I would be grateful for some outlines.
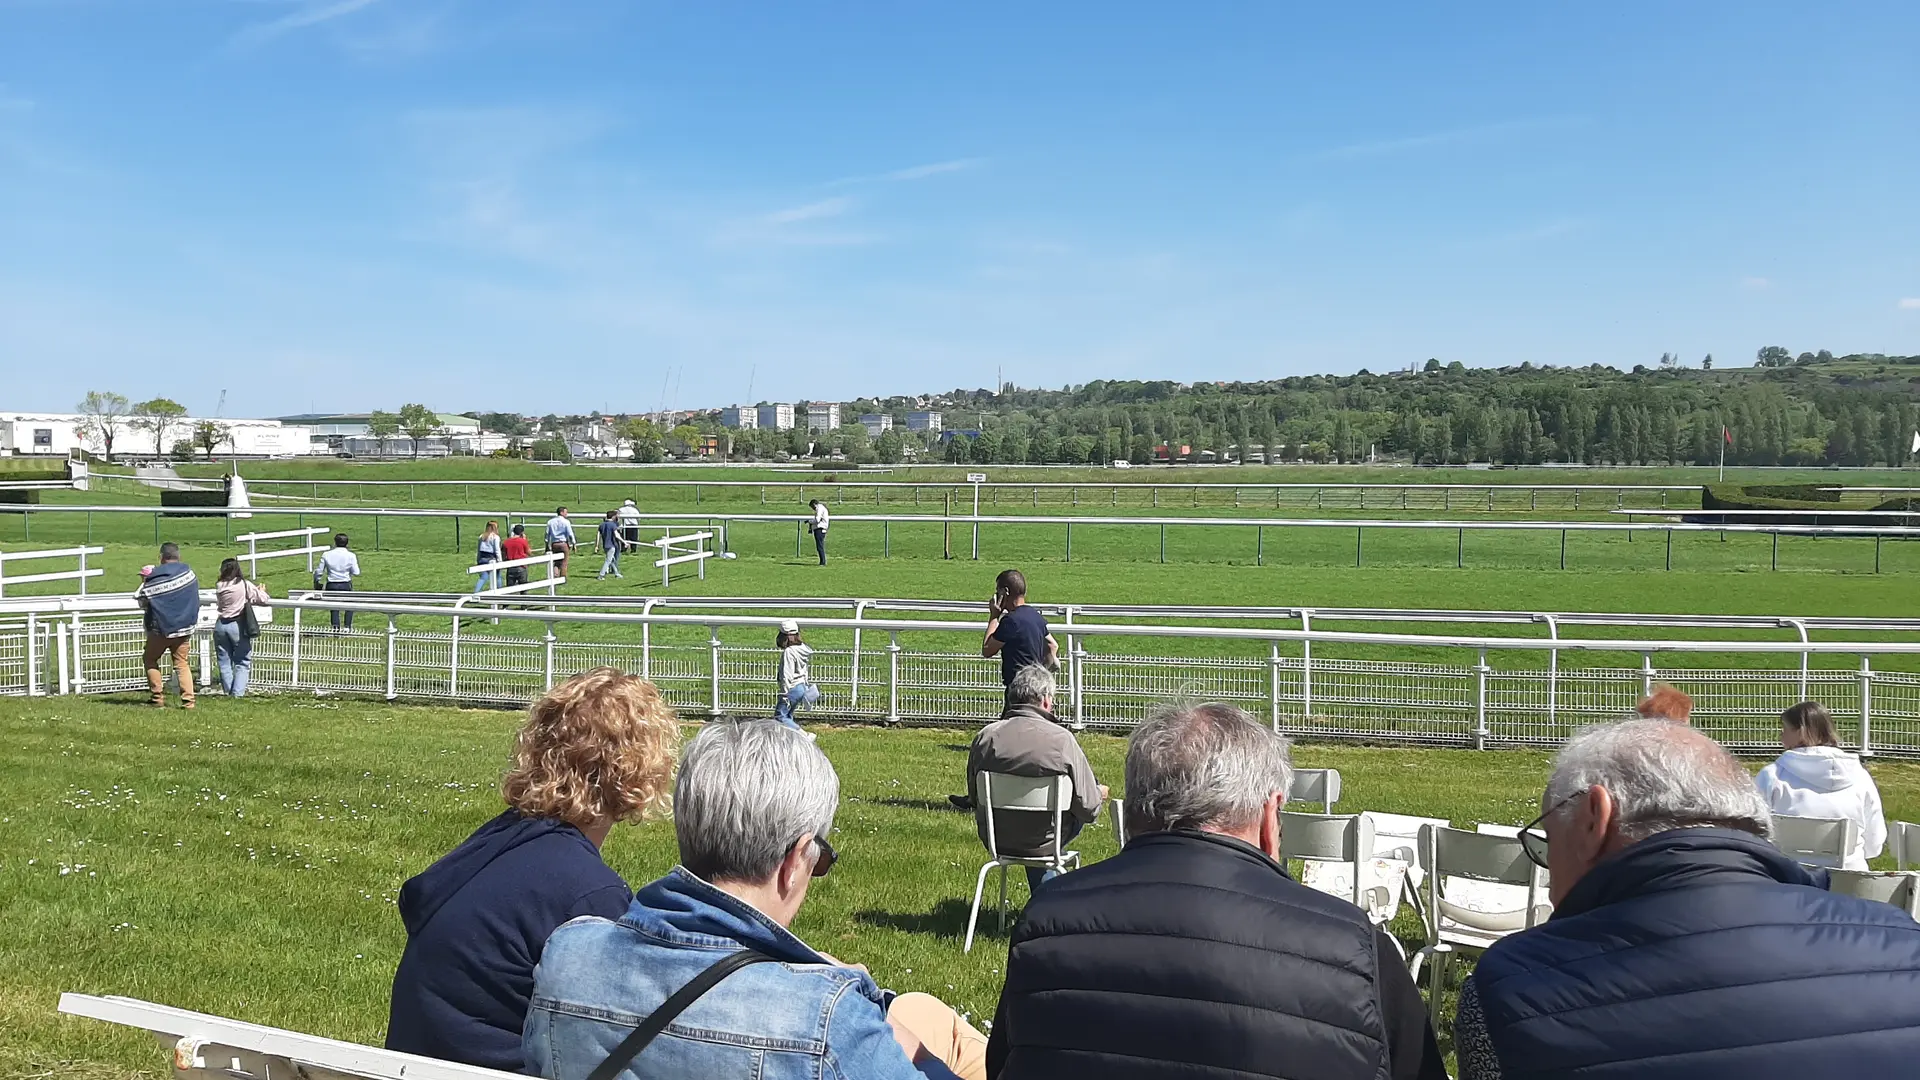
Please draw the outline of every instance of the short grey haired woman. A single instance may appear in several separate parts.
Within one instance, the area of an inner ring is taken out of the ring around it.
[[[1857,826],[1856,842],[1843,861],[1844,870],[1866,870],[1869,860],[1882,854],[1887,831],[1877,786],[1856,755],[1841,749],[1838,733],[1826,707],[1808,700],[1783,711],[1781,741],[1786,752],[1759,772],[1754,783],[1775,815],[1851,819]]]
[[[826,877],[839,859],[829,839],[840,785],[830,761],[804,733],[769,720],[711,723],[686,747],[674,786],[674,814],[681,866],[638,891],[623,919],[579,918],[552,933],[539,964],[523,1042],[528,1065],[550,1080],[584,1080],[637,1026],[701,973],[744,950],[766,958],[725,974],[618,1073],[639,1080],[752,1075],[770,1078],[831,1075],[889,1080],[958,1076],[983,1080],[986,1039],[938,1001],[924,994],[897,995],[878,986],[864,968],[848,966],[803,942],[789,930],[815,879]]]

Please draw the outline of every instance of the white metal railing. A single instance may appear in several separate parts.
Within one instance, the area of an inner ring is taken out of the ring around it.
[[[249,564],[249,577],[257,574],[259,560],[305,555],[307,559],[307,570],[310,576],[315,569],[315,554],[322,554],[329,550],[329,545],[311,543],[313,535],[330,533],[330,528],[322,526],[271,532],[242,534],[233,538],[234,542],[245,542],[248,546],[248,552],[235,557]],[[291,539],[296,539],[298,547],[260,551],[258,545],[262,541]]]
[[[504,597],[545,588],[550,596],[555,595],[558,586],[566,582],[566,578],[555,574],[556,567],[570,556],[565,552],[549,552],[520,559],[477,564],[466,569],[468,574],[492,575],[493,584],[473,594],[466,599]],[[503,584],[504,577],[501,572],[510,568],[537,566],[546,566],[546,577],[539,579],[532,579],[520,584]]]
[[[1231,701],[1268,718],[1280,730],[1313,736],[1469,746],[1552,745],[1582,724],[1623,716],[1656,681],[1672,682],[1695,697],[1694,724],[1743,750],[1776,746],[1779,711],[1799,699],[1820,699],[1837,715],[1847,742],[1869,752],[1920,756],[1920,675],[1911,670],[1920,640],[1904,627],[1895,641],[1807,640],[1799,619],[1792,640],[1565,637],[1555,618],[1548,638],[1326,630],[1304,611],[1301,628],[1089,621],[1076,609],[1060,621],[1062,717],[1075,724],[1125,730],[1156,701],[1185,696]],[[292,614],[264,627],[255,649],[252,685],[264,690],[331,691],[420,700],[522,705],[573,672],[604,663],[640,672],[688,714],[752,714],[770,710],[776,658],[770,631],[792,612],[714,613],[669,610],[655,597],[634,610],[564,610],[544,597],[478,598],[504,626],[484,632],[460,626],[475,597],[444,596],[399,602],[355,594],[305,594],[274,602]],[[818,632],[813,677],[826,693],[823,714],[887,722],[977,723],[997,715],[1002,701],[997,662],[981,660],[971,645],[978,626],[931,618],[871,617],[879,601],[856,601],[848,616],[797,616]],[[133,611],[0,614],[0,693],[98,692],[140,688],[142,631]],[[385,630],[315,630],[302,617],[339,608],[385,619]],[[1874,667],[1874,657],[1897,657],[1893,667]],[[1638,665],[1607,663],[1623,653]]]
[[[77,581],[80,595],[86,595],[88,579],[103,575],[104,569],[87,567],[87,556],[103,554],[105,548],[96,546],[81,546],[69,548],[28,551],[0,552],[0,597],[4,596],[5,586],[36,582]],[[6,574],[6,563],[50,558],[77,558],[77,569],[10,576]]]
[[[649,542],[660,550],[660,556],[653,565],[662,571],[662,588],[671,586],[671,567],[691,562],[695,564],[699,579],[705,580],[705,561],[716,553],[705,546],[716,535],[712,532],[701,531],[676,537],[672,534],[670,525],[662,538]],[[690,549],[683,546],[690,543],[694,545]]]

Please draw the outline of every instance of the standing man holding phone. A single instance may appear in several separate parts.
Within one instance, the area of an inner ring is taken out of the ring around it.
[[[981,655],[985,658],[1000,657],[1003,686],[1011,685],[1014,675],[1025,666],[1035,663],[1053,671],[1058,668],[1058,645],[1042,615],[1027,602],[1027,582],[1021,570],[1009,569],[998,574],[994,596],[991,602]]]
[[[814,536],[820,566],[827,564],[826,544],[827,536],[830,526],[830,514],[825,504],[819,500],[815,499],[809,502],[813,515],[809,528]]]

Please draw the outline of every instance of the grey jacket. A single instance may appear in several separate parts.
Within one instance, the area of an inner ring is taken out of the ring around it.
[[[983,845],[988,842],[984,793],[977,789],[977,774],[983,771],[1029,777],[1066,775],[1072,778],[1073,798],[1066,815],[1084,826],[1096,820],[1102,799],[1089,761],[1072,734],[1049,712],[1033,704],[1009,704],[1001,718],[979,732],[971,744],[967,767],[968,787],[974,799],[978,834]],[[1036,856],[1050,853],[1052,842],[1052,820],[1044,814],[1000,811],[993,823],[1001,855]]]

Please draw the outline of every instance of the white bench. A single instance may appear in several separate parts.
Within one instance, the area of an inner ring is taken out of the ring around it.
[[[231,1080],[235,1077],[297,1077],[314,1080],[510,1080],[514,1074],[335,1040],[174,1008],[125,997],[107,997],[69,993],[61,994],[59,1012],[146,1030],[172,1052],[173,1075],[182,1080]]]

